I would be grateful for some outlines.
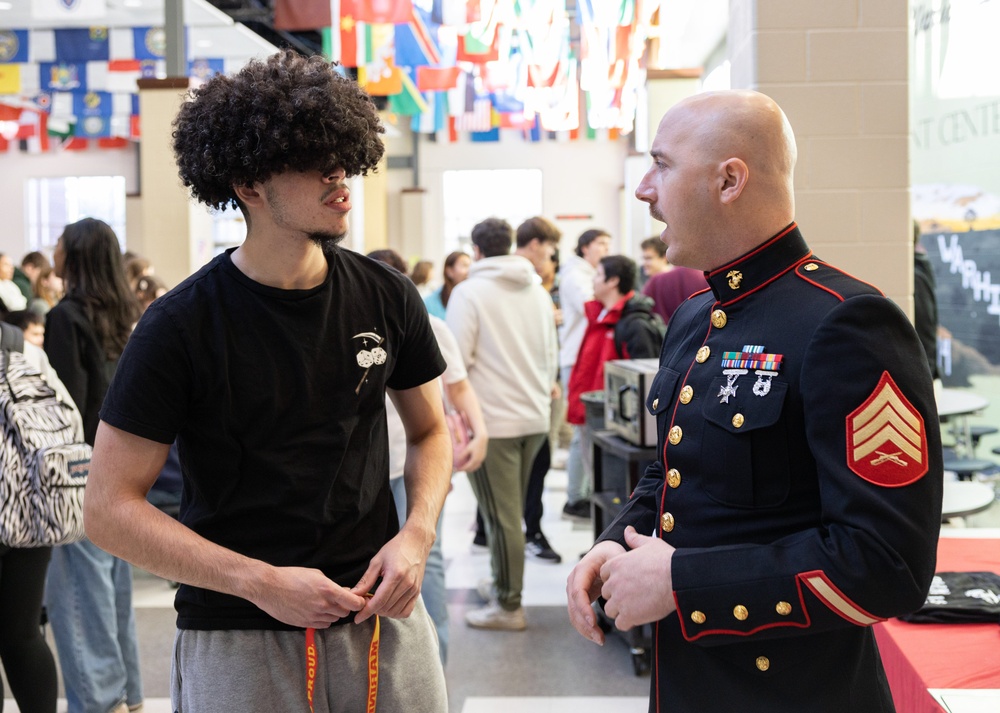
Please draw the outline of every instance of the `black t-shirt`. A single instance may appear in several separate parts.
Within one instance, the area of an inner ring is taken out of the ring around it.
[[[435,379],[445,369],[420,296],[410,281],[387,266],[346,250],[335,249],[328,255],[329,273],[323,284],[310,290],[283,290],[254,283],[234,266],[228,253],[221,255],[151,306],[140,321],[125,350],[101,411],[101,419],[115,427],[162,444],[177,441],[184,483],[180,520],[205,538],[240,553],[279,566],[316,567],[342,586],[354,586],[379,548],[399,530],[388,483],[385,386],[402,391]],[[175,602],[181,629],[291,629],[240,598],[182,585]]]

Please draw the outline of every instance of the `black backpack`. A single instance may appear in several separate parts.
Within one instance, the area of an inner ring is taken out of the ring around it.
[[[666,326],[659,314],[643,311],[629,311],[616,324],[614,330],[614,342],[616,352],[620,358],[650,358],[658,356],[666,333]],[[655,348],[653,353],[640,355],[630,354],[626,357],[625,352],[625,335],[629,329],[638,329],[645,333],[647,342]]]

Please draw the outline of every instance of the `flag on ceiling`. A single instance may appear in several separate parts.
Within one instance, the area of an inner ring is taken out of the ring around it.
[[[71,21],[85,19],[100,19],[106,17],[107,7],[106,0],[32,0],[30,4],[32,17],[37,20]]]
[[[29,30],[0,30],[0,63],[25,63],[29,61]]]
[[[431,14],[413,5],[409,19],[406,23],[395,24],[395,38],[396,60],[397,65],[415,67],[441,64],[441,52],[437,38],[437,34],[439,25],[431,20]]]
[[[412,14],[413,5],[411,0],[356,0],[355,5],[355,16],[357,20],[362,22],[396,24],[409,22]]]
[[[56,61],[62,63],[79,63],[93,61],[109,61],[109,36],[107,27],[54,29]]]
[[[416,82],[417,88],[421,91],[442,91],[455,88],[462,72],[460,68],[455,66],[438,68],[422,66],[416,67]]]
[[[47,115],[43,112],[26,109],[21,112],[17,137],[22,141],[22,149],[30,153],[40,153],[49,150],[49,141],[47,129]]]
[[[17,94],[21,94],[21,67],[17,64],[0,64],[0,95]]]
[[[82,63],[69,63],[41,62],[39,66],[40,86],[41,90],[47,92],[54,92],[87,90],[87,65]]]
[[[162,27],[136,27],[132,29],[133,41],[133,51],[132,58],[139,60],[149,60],[164,59],[166,52],[166,33]]]
[[[429,110],[427,102],[418,90],[409,73],[413,71],[412,68],[405,68],[399,72],[402,86],[400,91],[389,97],[388,103],[390,111],[399,115],[410,116],[421,114]]]
[[[453,26],[462,26],[480,19],[480,7],[479,0],[433,0],[433,7],[432,11],[433,21],[438,24]]]
[[[158,65],[162,65],[164,61],[144,60],[135,59],[133,60],[111,60],[107,66],[107,78],[105,89],[109,92],[137,92],[137,80],[148,78],[156,78],[158,70]]]
[[[188,76],[201,81],[207,81],[216,75],[225,73],[225,63],[223,58],[201,58],[188,61]]]

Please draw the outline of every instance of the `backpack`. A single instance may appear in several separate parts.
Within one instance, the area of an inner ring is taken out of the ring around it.
[[[651,358],[658,356],[666,333],[666,327],[659,314],[638,310],[628,312],[615,324],[613,336],[615,349],[620,358]],[[650,354],[638,355],[630,354],[626,357],[625,352],[626,343],[625,336],[629,328],[637,328],[645,332],[646,339],[650,344],[655,346],[655,350]]]
[[[74,407],[60,398],[38,370],[28,363],[23,354],[23,332],[3,323],[0,327],[0,504],[0,544],[15,548],[23,548],[60,545],[78,541],[84,538],[83,513],[84,490],[90,465],[91,447],[84,442],[82,420]]]

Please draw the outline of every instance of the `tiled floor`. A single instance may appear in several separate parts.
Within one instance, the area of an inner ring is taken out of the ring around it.
[[[457,475],[445,508],[443,544],[447,567],[452,632],[451,657],[447,670],[451,713],[640,713],[646,710],[649,678],[634,675],[630,652],[621,637],[611,637],[602,649],[580,638],[569,624],[565,611],[565,579],[573,565],[593,541],[590,526],[561,519],[561,509],[565,499],[565,472],[553,469],[547,477],[543,529],[555,549],[563,555],[563,564],[553,565],[530,560],[526,564],[524,601],[529,625],[527,632],[485,632],[468,629],[464,624],[464,611],[479,605],[474,590],[479,580],[489,575],[489,555],[484,551],[473,551],[471,544],[475,502],[465,476]],[[144,713],[170,713],[168,694],[169,657],[173,634],[173,591],[164,580],[136,571],[134,602],[136,607],[146,699]],[[1000,527],[1000,504],[951,526],[961,527]],[[999,412],[982,417],[984,423],[993,417],[1000,426],[1000,388],[991,397]],[[9,713],[19,709],[8,699],[3,710]],[[994,444],[985,440],[980,450],[987,454]],[[60,701],[60,713],[66,710],[64,699]]]

